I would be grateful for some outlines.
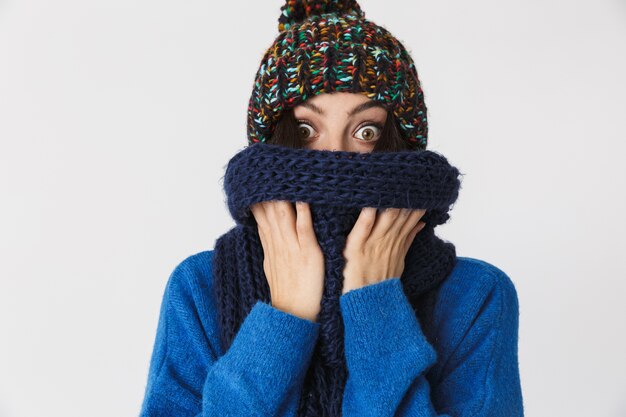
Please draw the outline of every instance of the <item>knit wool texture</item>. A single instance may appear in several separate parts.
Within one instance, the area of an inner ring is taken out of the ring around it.
[[[428,132],[427,113],[423,92],[413,60],[402,43],[385,28],[368,20],[356,1],[324,0],[288,0],[282,8],[278,26],[279,34],[264,54],[255,77],[247,112],[247,135],[249,144],[269,141],[284,110],[294,107],[311,97],[321,93],[344,92],[360,93],[381,104],[396,117],[400,127],[402,137],[412,150],[426,149]]]
[[[422,295],[435,288],[450,274],[457,261],[454,245],[437,237],[433,228],[448,221],[450,207],[457,199],[460,187],[459,170],[448,163],[445,157],[429,150],[367,153],[289,148],[278,145],[258,143],[241,150],[229,161],[224,178],[224,188],[230,213],[237,225],[217,239],[215,244],[213,268],[222,349],[227,350],[243,321],[258,299],[271,304],[269,287],[263,268],[264,254],[255,219],[249,207],[258,202],[273,200],[304,201],[310,204],[314,230],[325,259],[325,282],[319,316],[320,332],[306,376],[298,410],[298,416],[339,416],[347,374],[344,350],[344,329],[339,301],[343,285],[343,271],[345,260],[342,253],[348,235],[355,223],[362,207],[427,209],[422,219],[427,224],[415,237],[405,258],[405,267],[400,278],[406,295],[415,312],[420,304]]]

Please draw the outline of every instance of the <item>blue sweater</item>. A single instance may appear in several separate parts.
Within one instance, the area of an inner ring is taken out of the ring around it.
[[[487,262],[460,256],[454,270],[439,288],[430,321],[420,323],[405,295],[399,278],[393,278],[347,292],[339,298],[345,332],[345,351],[348,374],[342,404],[343,417],[392,416],[494,416],[511,417],[524,416],[518,364],[518,299],[514,284],[504,272]],[[222,352],[219,343],[215,301],[212,297],[211,263],[213,251],[207,250],[185,258],[170,275],[164,292],[140,417],[279,416],[295,416],[300,391],[319,331],[320,324],[287,313],[259,300],[247,315],[227,352]]]

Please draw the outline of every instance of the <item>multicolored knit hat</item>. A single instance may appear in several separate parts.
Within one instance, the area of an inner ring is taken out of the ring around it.
[[[426,149],[428,128],[424,96],[413,60],[402,44],[384,28],[368,20],[355,0],[286,0],[286,4],[282,6],[278,27],[280,33],[265,53],[255,78],[253,90],[248,104],[247,127],[248,144],[269,141],[283,111],[296,106],[308,98],[321,93],[342,92],[362,93],[371,99],[380,103],[395,116],[401,129],[401,134],[412,150]]]

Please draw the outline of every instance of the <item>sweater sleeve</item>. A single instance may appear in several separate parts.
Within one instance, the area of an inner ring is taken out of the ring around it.
[[[229,349],[222,355],[218,355],[218,340],[213,315],[212,307],[205,304],[210,300],[208,291],[198,279],[192,259],[188,259],[176,268],[169,278],[162,300],[154,345],[148,372],[148,380],[140,413],[140,417],[158,417],[266,416],[273,416],[295,408],[300,390],[319,330],[319,324],[279,310],[264,302],[258,300],[242,323]]]
[[[357,416],[473,417],[488,416],[516,417],[523,416],[522,402],[517,357],[518,300],[514,285],[505,276],[500,280],[492,280],[472,306],[453,307],[461,310],[441,314],[444,320],[451,320],[452,315],[465,315],[464,320],[468,324],[467,328],[456,328],[454,332],[464,334],[452,348],[449,357],[440,357],[445,365],[435,375],[433,386],[424,375],[435,364],[439,355],[426,338],[420,323],[404,293],[400,279],[394,278],[353,290],[341,296],[340,301],[345,331],[345,351],[349,375],[345,388],[342,408],[344,417]]]

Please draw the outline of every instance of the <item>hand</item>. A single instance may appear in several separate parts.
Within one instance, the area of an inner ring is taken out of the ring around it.
[[[324,257],[315,234],[309,204],[297,201],[295,211],[291,202],[274,200],[257,203],[250,207],[256,221],[264,253],[263,267],[270,289],[272,305],[281,310],[308,320],[315,322],[321,308],[325,272]]]
[[[346,263],[343,271],[344,281],[342,293],[368,285],[377,283],[389,278],[400,277],[404,269],[404,259],[417,233],[423,229],[425,222],[419,221],[425,213],[425,209],[405,209],[391,208],[383,209],[377,216],[377,209],[372,207],[363,207],[347,239],[343,253]]]

